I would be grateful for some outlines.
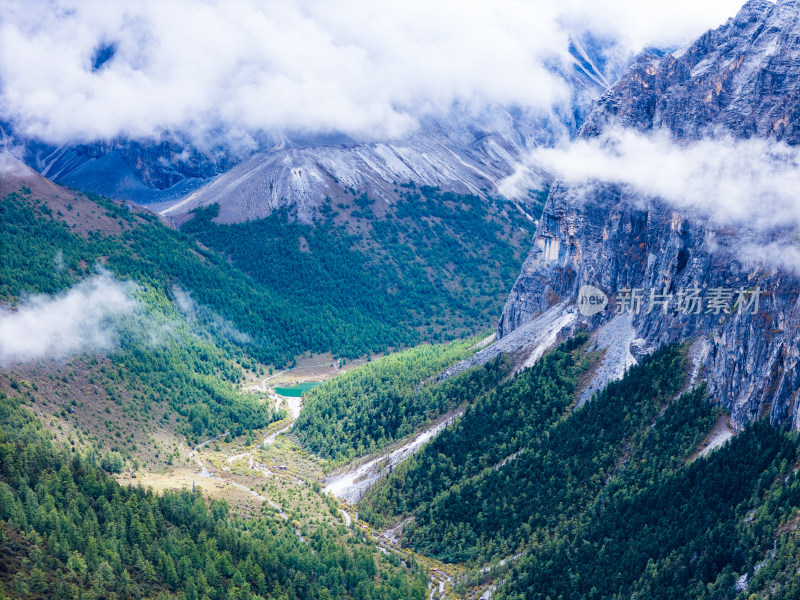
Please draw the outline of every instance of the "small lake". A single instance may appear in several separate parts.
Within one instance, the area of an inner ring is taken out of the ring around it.
[[[276,387],[275,392],[280,395],[288,397],[300,397],[304,392],[321,384],[321,382],[305,382],[289,387]]]

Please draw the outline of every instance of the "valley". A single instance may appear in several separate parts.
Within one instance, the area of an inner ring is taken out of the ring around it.
[[[115,477],[123,485],[143,486],[162,493],[168,490],[199,490],[210,499],[224,499],[236,513],[253,517],[264,512],[264,504],[281,519],[291,524],[299,540],[303,543],[319,526],[338,527],[343,524],[346,529],[360,532],[386,556],[392,556],[403,562],[413,562],[427,569],[429,580],[429,598],[447,598],[452,593],[453,575],[460,571],[459,566],[447,565],[399,545],[398,540],[384,532],[377,531],[359,519],[356,503],[367,489],[392,468],[418,450],[445,426],[452,423],[463,411],[445,415],[423,431],[397,443],[377,456],[360,459],[357,464],[341,467],[328,474],[325,462],[304,451],[288,433],[301,410],[302,402],[296,391],[306,391],[339,374],[340,370],[330,365],[304,365],[267,377],[271,387],[261,389],[276,406],[287,411],[287,418],[275,422],[264,430],[248,432],[247,439],[229,437],[228,432],[201,442],[188,452],[189,465],[172,467],[164,472],[133,471]],[[305,381],[309,370],[314,371],[314,381]]]
[[[550,2],[441,5],[320,3],[94,3],[79,0],[55,7],[12,1],[0,17],[0,534],[0,600],[800,600],[800,149],[800,1],[750,0],[728,19],[721,7],[695,6]]]

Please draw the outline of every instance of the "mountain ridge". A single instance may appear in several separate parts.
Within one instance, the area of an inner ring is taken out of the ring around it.
[[[745,244],[765,246],[787,238],[785,231],[722,227],[695,209],[680,208],[621,184],[594,181],[577,183],[559,180],[552,185],[531,251],[507,301],[498,325],[498,343],[531,349],[529,331],[545,325],[545,315],[559,327],[547,329],[553,339],[585,325],[599,337],[610,328],[619,330],[608,343],[621,349],[616,360],[639,356],[669,341],[696,339],[697,360],[704,365],[710,395],[729,411],[737,429],[767,413],[772,423],[800,427],[800,409],[796,402],[800,382],[797,292],[800,282],[794,273],[766,263],[752,264],[741,257]],[[783,0],[773,5],[763,0],[752,0],[720,28],[707,32],[688,47],[665,57],[641,56],[617,84],[602,97],[581,130],[580,139],[590,140],[620,127],[645,132],[668,131],[678,143],[694,139],[719,139],[724,134],[735,139],[768,138],[792,145],[798,143],[798,98],[790,91],[800,84],[798,2]],[[612,314],[624,307],[624,290],[667,291],[673,295],[691,287],[763,291],[756,314],[668,314]],[[577,304],[579,288],[589,283],[609,295],[610,309],[591,318],[580,315]],[[608,364],[605,373],[620,373],[620,369]],[[619,328],[625,318],[631,321]]]
[[[334,133],[264,132],[253,134],[249,143],[225,142],[225,136],[199,142],[176,130],[151,139],[117,139],[55,145],[36,140],[16,139],[13,124],[0,122],[4,143],[22,151],[25,163],[57,182],[100,195],[142,204],[152,204],[178,225],[186,221],[188,209],[215,203],[222,205],[220,222],[238,222],[266,216],[282,206],[296,208],[296,217],[308,223],[327,197],[341,199],[351,191],[366,193],[389,203],[397,196],[396,186],[408,183],[436,186],[455,193],[498,194],[497,183],[512,173],[520,158],[535,145],[552,145],[556,139],[573,136],[596,98],[626,65],[625,58],[605,56],[615,43],[586,34],[572,36],[569,61],[548,66],[572,89],[570,101],[549,112],[517,106],[489,106],[481,108],[457,101],[446,114],[421,115],[417,129],[396,140],[358,140]],[[523,191],[515,200],[528,201]]]

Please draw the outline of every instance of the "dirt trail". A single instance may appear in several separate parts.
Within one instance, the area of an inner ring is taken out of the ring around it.
[[[246,492],[263,502],[267,503],[276,510],[278,514],[284,521],[288,521],[289,517],[278,504],[249,487],[229,479],[208,469],[201,459],[195,457],[195,452],[200,450],[209,443],[223,436],[217,436],[198,445],[191,451],[190,456],[197,464],[200,468],[198,476],[217,480]],[[230,466],[235,460],[248,456],[250,469],[257,470],[268,476],[275,476],[262,465],[258,465],[262,469],[252,469],[256,465],[251,453],[244,453],[226,459]],[[301,542],[306,542],[298,528],[293,526],[295,532]],[[224,467],[223,470],[229,470],[229,467]]]

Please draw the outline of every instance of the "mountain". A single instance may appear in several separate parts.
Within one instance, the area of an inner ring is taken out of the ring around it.
[[[308,223],[326,197],[339,198],[351,190],[391,202],[400,183],[436,186],[458,193],[497,193],[496,183],[513,172],[516,163],[533,145],[548,144],[561,137],[573,135],[586,115],[592,102],[605,90],[625,66],[624,59],[612,59],[606,56],[614,41],[577,33],[570,47],[571,60],[551,67],[574,91],[570,103],[552,114],[531,111],[522,107],[494,106],[481,109],[457,104],[446,115],[422,117],[419,128],[402,139],[361,141],[333,133],[271,132],[256,134],[246,142],[226,142],[222,131],[210,141],[198,142],[179,132],[167,132],[155,139],[120,138],[88,143],[54,145],[16,137],[12,123],[0,123],[3,136],[24,148],[24,162],[54,181],[99,195],[145,204],[157,203],[157,208],[177,224],[184,222],[190,209],[219,202],[221,222],[236,222],[264,217],[281,206],[296,207],[296,216]]]
[[[560,335],[584,326],[606,354],[585,397],[621,373],[643,355],[669,341],[694,340],[691,357],[708,382],[708,393],[728,411],[736,428],[767,413],[772,423],[800,427],[800,410],[796,401],[800,388],[798,278],[792,267],[744,257],[745,249],[755,246],[764,249],[777,242],[792,245],[794,232],[781,227],[765,230],[748,223],[725,227],[695,209],[676,207],[663,199],[642,194],[630,186],[606,182],[573,183],[557,180],[551,187],[531,251],[505,305],[498,327],[498,343],[475,360],[485,360],[500,351],[524,348],[532,361]],[[714,139],[766,139],[794,145],[799,141],[797,88],[800,81],[800,6],[795,0],[752,0],[720,28],[710,31],[685,48],[664,56],[643,55],[601,99],[582,127],[578,138],[589,141],[622,128],[642,132],[668,132],[677,143]],[[713,311],[704,303],[701,314],[676,313],[678,295],[694,288],[709,294],[721,289],[732,292],[727,310]],[[627,310],[628,290],[637,289],[648,295],[653,290],[670,295],[669,313]],[[582,315],[577,304],[579,291],[586,284],[608,295],[609,307],[592,316]],[[740,290],[744,304],[736,308]]]
[[[0,245],[3,267],[0,300],[0,598],[60,598],[249,598],[351,598],[356,588],[360,597],[425,599],[428,578],[423,568],[386,557],[360,532],[345,528],[336,503],[299,476],[295,449],[284,437],[268,450],[265,444],[287,428],[286,410],[257,385],[267,373],[254,356],[265,356],[292,338],[292,327],[309,331],[314,327],[292,321],[299,315],[216,254],[164,224],[147,211],[60,187],[10,156],[0,154]],[[257,454],[258,472],[225,472],[246,451]],[[249,328],[261,320],[262,336]]]
[[[410,182],[456,193],[477,195],[498,194],[498,183],[513,173],[518,162],[533,147],[551,145],[560,139],[572,136],[585,117],[592,102],[608,87],[620,68],[620,61],[605,60],[604,55],[612,43],[585,35],[576,36],[570,47],[571,62],[553,68],[572,90],[571,104],[549,113],[516,107],[492,106],[477,110],[468,106],[456,105],[444,117],[423,117],[419,128],[406,138],[386,141],[358,142],[340,140],[336,143],[294,143],[287,139],[286,147],[275,147],[255,154],[229,171],[218,176],[201,188],[180,199],[157,204],[158,213],[180,225],[193,208],[217,203],[221,207],[218,222],[227,223],[262,218],[281,208],[289,208],[300,221],[311,222],[328,197],[336,203],[346,199],[347,193],[364,194],[390,206],[402,191],[398,186]],[[531,199],[524,193],[512,199],[530,205]],[[542,171],[533,176],[547,182],[549,176]]]
[[[542,119],[523,111],[494,108],[475,117],[467,110],[459,111],[446,120],[428,120],[409,138],[392,142],[350,143],[276,149],[256,154],[182,199],[154,206],[159,214],[179,224],[185,221],[191,209],[216,203],[220,205],[219,222],[228,223],[263,218],[282,208],[287,208],[301,221],[310,223],[328,198],[335,203],[346,201],[348,194],[365,194],[386,206],[396,202],[402,190],[401,185],[411,182],[461,194],[497,194],[496,183],[512,173],[514,163],[535,144],[552,144],[555,139],[568,134],[568,127],[555,118]]]
[[[412,549],[467,567],[457,575],[454,590],[461,596],[520,600],[669,598],[686,600],[800,598],[800,575],[797,571],[800,482],[796,468],[798,434],[759,421],[732,435],[727,416],[706,397],[706,385],[695,382],[685,344],[663,345],[581,406],[577,401],[603,354],[583,331],[487,392],[478,388],[460,417],[404,463],[383,468],[384,476],[358,503],[360,517]]]
[[[225,171],[238,162],[235,154],[224,148],[200,149],[178,134],[166,134],[159,139],[141,140],[121,138],[93,143],[53,145],[34,140],[24,140],[17,137],[11,124],[0,123],[1,136],[10,144],[24,147],[22,158],[24,162],[53,181],[89,192],[143,204],[169,198],[178,198],[200,187],[207,179]]]

